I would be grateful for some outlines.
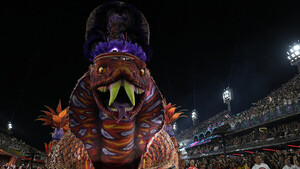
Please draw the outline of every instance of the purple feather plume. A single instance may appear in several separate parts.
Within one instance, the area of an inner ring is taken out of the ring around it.
[[[64,132],[62,128],[56,128],[53,135],[52,134],[52,139],[55,140],[60,140],[64,134]]]
[[[171,137],[175,137],[175,134],[173,128],[171,124],[169,124],[165,126],[164,129],[170,136]]]
[[[145,61],[147,60],[147,57],[145,53],[142,48],[137,43],[133,44],[130,42],[124,41],[120,41],[114,40],[116,41],[103,42],[99,42],[91,52],[91,54],[90,54],[93,58],[90,58],[90,61],[94,61],[92,60],[97,56],[103,53],[113,52],[115,49],[118,53],[119,52],[129,53],[136,56],[142,60]]]

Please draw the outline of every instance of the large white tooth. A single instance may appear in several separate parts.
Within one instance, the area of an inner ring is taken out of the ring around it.
[[[140,89],[140,94],[144,93],[145,90],[140,88],[139,91]]]
[[[134,85],[130,83],[125,80],[123,82],[123,87],[124,87],[128,97],[129,97],[129,99],[131,102],[134,107],[135,105],[135,94],[134,96],[135,87]]]
[[[109,102],[108,106],[109,105],[110,107],[116,98],[118,94],[119,90],[121,86],[121,82],[123,81],[120,80],[114,83],[109,85],[110,95]]]
[[[135,88],[135,92],[138,94],[142,94],[145,90],[140,88]]]
[[[102,86],[97,89],[101,92],[106,92],[108,88],[106,87],[108,86]]]
[[[139,88],[135,88],[135,91],[138,95],[139,93]]]

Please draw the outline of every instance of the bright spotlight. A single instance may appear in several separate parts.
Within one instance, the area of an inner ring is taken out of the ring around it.
[[[196,123],[197,115],[197,111],[198,110],[194,109],[192,111],[191,119],[192,117],[193,125],[197,124]]]
[[[300,56],[299,58],[300,54],[300,41],[298,40],[297,42],[292,45],[289,46],[289,51],[287,52],[287,56],[289,57],[287,57],[290,61],[291,65],[294,65],[298,67],[298,71],[300,74]]]
[[[11,130],[12,128],[12,124],[9,120],[8,125],[8,130]]]
[[[223,99],[224,103],[225,103],[232,100],[232,91],[229,87],[225,89],[224,90],[223,95]]]
[[[197,117],[197,111],[194,109],[192,112],[192,118],[194,121]]]
[[[176,121],[173,125],[173,130],[176,131],[177,129]]]
[[[233,95],[232,88],[231,90],[228,86],[225,90],[224,88],[223,97],[223,102],[228,105],[228,111],[231,112],[231,108],[230,103],[233,99]]]

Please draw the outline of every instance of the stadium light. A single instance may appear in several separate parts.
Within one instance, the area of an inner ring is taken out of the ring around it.
[[[298,73],[300,73],[300,44],[299,39],[297,42],[292,45],[289,46],[289,51],[287,53],[288,56],[286,57],[289,59],[292,66],[296,65],[298,68]]]
[[[233,95],[232,88],[231,90],[228,86],[225,90],[224,88],[223,97],[223,102],[228,105],[228,111],[231,112],[231,108],[230,103],[233,99]]]
[[[197,117],[197,111],[198,110],[194,109],[193,109],[192,114],[191,118],[192,116],[193,125],[195,125]]]
[[[8,130],[11,131],[12,129],[12,124],[9,120],[8,122]]]
[[[177,130],[177,126],[176,121],[173,125],[173,130],[176,131]]]

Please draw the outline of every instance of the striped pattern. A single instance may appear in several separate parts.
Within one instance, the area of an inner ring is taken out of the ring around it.
[[[163,105],[162,98],[161,94],[156,85],[153,79],[151,79],[151,81],[150,90],[147,92],[145,101],[143,104],[143,106],[137,116],[136,124],[137,128],[135,137],[137,146],[139,151],[138,152],[139,157],[142,153],[143,155],[146,150],[147,143],[148,143],[151,138],[155,135],[155,133],[159,131],[163,125],[164,118],[163,117]]]
[[[133,60],[120,60],[120,54],[114,54],[102,55],[95,58],[95,64],[90,67],[90,71],[85,74],[78,82],[70,98],[70,107],[69,111],[70,121],[70,129],[79,140],[81,140],[94,164],[98,166],[107,165],[121,168],[131,166],[133,162],[139,161],[141,156],[145,153],[148,142],[154,135],[162,129],[164,118],[163,114],[164,112],[163,102],[162,96],[150,74],[147,72],[142,76],[138,73],[141,68],[145,67],[145,63],[131,55],[125,57],[133,58]],[[125,77],[128,79],[133,79],[133,83],[148,87],[147,88],[146,97],[142,104],[141,110],[137,114],[133,120],[129,121],[124,118],[118,123],[113,119],[107,117],[105,113],[101,111],[102,107],[96,104],[95,97],[92,88],[95,87],[104,82],[109,84],[112,80],[121,78],[119,76]],[[98,74],[99,65],[106,65],[102,74]],[[114,55],[119,56],[114,62],[111,57]]]
[[[101,162],[106,163],[115,164],[112,166],[118,166],[120,163],[125,164],[129,164],[133,161],[135,160],[135,150],[133,144],[134,146],[134,134],[135,126],[135,122],[133,121],[129,121],[124,118],[118,123],[116,123],[116,120],[112,120],[110,119],[103,121],[102,120],[101,126],[105,132],[107,132],[111,137],[111,138],[103,136],[102,134],[101,145],[103,146],[103,150],[101,152]]]
[[[100,144],[100,136],[99,138],[100,129],[98,123],[99,123],[98,110],[97,106],[93,98],[91,90],[89,83],[89,79],[87,75],[84,75],[78,82],[70,98],[70,106],[69,113],[70,123],[69,125],[71,130],[77,138],[81,140],[85,147],[92,161],[97,161],[101,158],[99,153],[101,148],[99,142]]]
[[[118,124],[116,121],[106,117],[104,113],[100,113],[100,114],[93,97],[91,94],[91,89],[89,85],[89,76],[85,76],[80,79],[71,96],[70,103],[70,127],[75,136],[81,140],[85,146],[93,162],[94,161],[101,161],[101,163],[112,164],[118,165],[119,164],[129,164],[136,160],[145,152],[148,141],[154,136],[154,134],[160,130],[163,124],[163,107],[161,95],[153,80],[151,80],[150,90],[146,93],[146,99],[140,111],[136,117],[137,120],[129,121],[124,118]]]
[[[101,151],[101,162],[105,163],[114,164],[111,166],[118,166],[120,163],[125,164],[131,164],[134,160],[138,160],[142,154],[146,151],[146,147],[148,142],[154,135],[154,134],[160,130],[163,123],[163,109],[162,98],[159,91],[155,85],[154,81],[151,81],[151,86],[149,87],[153,89],[146,94],[146,98],[148,95],[153,97],[148,97],[147,101],[145,101],[141,110],[138,114],[135,121],[129,121],[124,118],[118,123],[114,120],[108,119],[101,121],[101,128],[111,136],[111,138],[109,137],[102,136],[101,144],[105,149]],[[155,123],[151,121],[157,122]]]

